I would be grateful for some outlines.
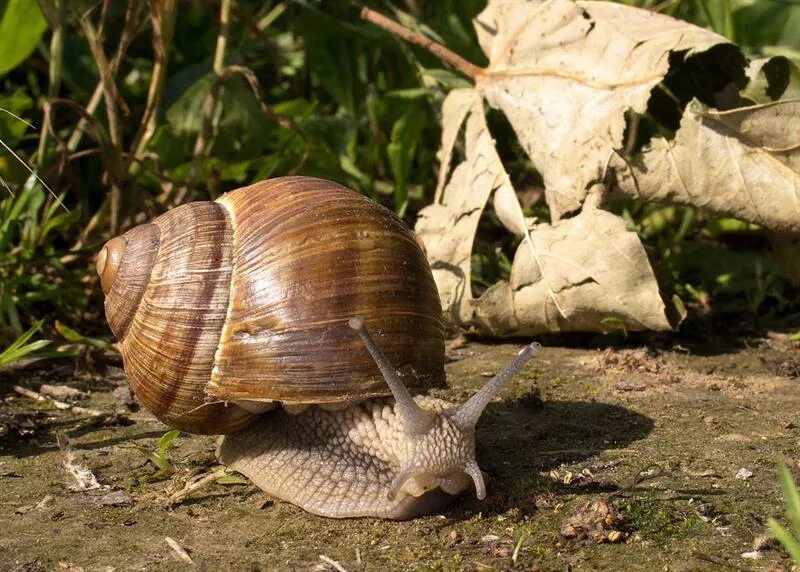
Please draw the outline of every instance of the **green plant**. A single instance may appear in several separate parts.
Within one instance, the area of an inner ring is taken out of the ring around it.
[[[19,336],[34,316],[46,313],[67,316],[77,313],[86,298],[80,282],[86,269],[65,263],[62,236],[75,226],[79,218],[79,211],[65,212],[47,191],[32,176],[18,194],[0,199],[0,340]]]
[[[7,365],[24,357],[29,356],[34,353],[50,344],[50,340],[39,340],[28,343],[35,333],[39,331],[42,325],[43,321],[38,321],[5,349],[4,351],[0,352],[0,367]]]
[[[769,518],[768,525],[770,529],[786,550],[796,564],[800,565],[800,492],[797,487],[788,468],[785,463],[781,463],[779,467],[779,473],[781,485],[785,498],[787,513],[787,517],[791,525],[790,529],[785,528],[773,518]]]
[[[172,442],[180,435],[180,431],[175,429],[164,433],[159,440],[155,451],[148,447],[137,445],[132,445],[132,447],[144,455],[146,459],[152,463],[158,469],[153,473],[139,478],[142,483],[162,480],[167,478],[175,472],[175,466],[169,458],[167,454],[168,449]]]
[[[54,325],[56,331],[69,342],[82,346],[86,346],[102,350],[108,348],[110,344],[107,341],[86,336],[67,326],[57,320]]]
[[[21,145],[26,133],[33,126],[16,115],[30,108],[32,100],[24,94],[0,97],[0,172],[0,184],[3,188],[0,198],[0,345],[22,335],[23,330],[44,312],[56,312],[62,315],[73,314],[86,300],[79,282],[85,274],[85,268],[71,268],[65,261],[63,237],[73,229],[81,215],[76,209],[70,212],[62,202],[63,196],[58,196],[14,148]],[[15,194],[11,187],[16,187],[19,191]]]
[[[378,8],[407,28],[425,35],[480,66],[486,63],[471,22],[487,0],[444,0],[437,2],[354,3],[343,0],[178,3],[173,0],[113,2],[0,0],[0,107],[10,113],[0,113],[0,209],[0,347],[13,341],[38,319],[59,319],[92,336],[101,336],[100,295],[91,268],[91,254],[110,235],[188,200],[208,198],[259,179],[290,174],[319,176],[345,184],[396,210],[410,223],[435,194],[442,101],[449,90],[471,84],[426,51],[404,44],[357,18],[362,4]],[[697,310],[772,319],[797,329],[797,297],[768,253],[763,229],[742,228],[709,234],[715,219],[691,207],[653,205],[640,200],[626,203],[626,219],[643,237],[649,254],[663,266],[665,293],[674,290]],[[625,0],[643,8],[663,12],[724,34],[744,47],[747,57],[780,54],[790,58],[800,54],[797,26],[800,6],[769,0],[733,2]],[[489,239],[475,245],[473,273],[476,297],[499,279],[508,279],[517,241],[497,240],[498,221],[487,221]],[[486,117],[512,181],[520,192],[534,191],[541,180],[504,117]],[[10,153],[10,149],[45,181],[70,208],[69,215]],[[645,116],[630,143],[643,146],[652,136]],[[525,214],[546,220],[548,209],[535,198]],[[721,261],[713,271],[706,268],[707,260]]]

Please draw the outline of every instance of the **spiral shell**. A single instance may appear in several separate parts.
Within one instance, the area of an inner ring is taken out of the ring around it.
[[[289,404],[345,402],[388,394],[385,381],[346,320],[359,314],[377,335],[380,346],[410,386],[429,387],[444,381],[444,337],[439,298],[428,264],[412,232],[392,213],[359,194],[326,180],[285,176],[233,191],[212,202],[198,202],[180,206],[110,241],[99,254],[97,268],[106,295],[105,310],[110,329],[119,340],[124,364],[133,390],[147,408],[166,423],[194,433],[226,433],[247,425],[255,415],[233,404],[238,401],[278,401]]]

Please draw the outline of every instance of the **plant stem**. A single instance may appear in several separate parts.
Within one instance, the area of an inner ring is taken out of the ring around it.
[[[213,64],[213,70],[216,75],[220,75],[224,66],[224,61],[225,57],[227,40],[229,25],[231,6],[231,0],[222,0],[220,12],[220,29],[218,34],[216,47]]]
[[[425,49],[456,68],[460,72],[474,80],[483,74],[484,69],[468,61],[441,44],[430,39],[407,28],[374,10],[364,7],[361,13],[361,18],[368,21],[410,43],[414,44]]]
[[[167,73],[168,57],[174,34],[176,15],[176,0],[164,0],[151,8],[151,17],[153,33],[154,63],[151,82],[149,87],[147,103],[142,119],[141,126],[132,144],[133,157],[129,163],[128,171],[131,175],[136,174],[140,166],[139,160],[143,157],[146,148],[156,129],[157,112],[161,101],[166,81]]]
[[[135,36],[141,4],[139,0],[130,0],[127,7],[123,29],[118,48],[111,62],[111,66],[114,74],[119,66]],[[81,118],[69,139],[67,145],[68,152],[74,152],[78,147],[89,123],[89,118],[93,116],[103,96],[103,81],[101,79],[91,97],[89,102],[86,106],[87,117]],[[100,140],[97,144],[102,144]]]

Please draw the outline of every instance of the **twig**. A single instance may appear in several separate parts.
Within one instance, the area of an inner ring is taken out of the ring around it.
[[[451,65],[467,76],[474,80],[481,76],[485,70],[468,61],[441,44],[408,29],[396,22],[374,10],[364,7],[361,13],[361,18],[368,21],[410,43],[414,44],[425,49]]]
[[[634,151],[638,137],[641,119],[640,115],[634,113],[631,117],[629,124],[626,142],[624,148],[624,156],[630,157]]]
[[[45,113],[44,128],[50,131],[50,135],[66,149],[68,153],[72,153],[69,147],[69,143],[65,144],[60,140],[52,122],[50,108],[60,105],[65,106],[75,113],[80,117],[80,122],[84,124],[83,129],[90,128],[94,138],[99,147],[101,159],[106,170],[109,171],[109,162],[111,159],[109,155],[108,143],[104,140],[96,120],[88,111],[73,100],[61,98],[55,98],[46,101],[43,105]],[[74,158],[74,154],[70,159]]]
[[[100,39],[94,26],[91,22],[88,13],[81,18],[81,24],[94,59],[97,65],[101,80],[104,100],[109,123],[109,131],[112,143],[116,148],[121,149],[122,143],[122,131],[119,116],[119,110],[122,105],[122,100],[114,80],[115,71],[110,64],[103,49]]]
[[[321,554],[320,553],[319,558],[328,564],[332,566],[339,572],[348,572],[341,564],[329,557]]]
[[[92,23],[88,13],[81,18],[81,25],[100,74],[111,142],[114,151],[110,168],[111,178],[110,211],[110,229],[112,234],[116,234],[119,224],[122,195],[122,189],[119,183],[123,170],[119,154],[122,149],[123,140],[119,113],[128,114],[127,106],[120,95],[114,78],[115,72],[106,56],[99,34]]]
[[[171,494],[169,497],[169,502],[177,502],[182,500],[195,491],[206,487],[216,480],[219,476],[219,471],[215,472],[213,471],[194,481],[186,484],[182,489]]]
[[[156,2],[151,10],[151,17],[153,33],[154,62],[151,81],[148,92],[146,107],[142,117],[141,124],[131,146],[133,154],[128,165],[129,174],[135,174],[140,165],[140,161],[148,144],[156,130],[157,111],[161,101],[166,81],[167,74],[168,56],[174,35],[176,15],[176,0],[167,0],[163,2]]]
[[[67,149],[70,151],[75,151],[78,147],[88,124],[86,119],[81,118],[70,137],[67,143]],[[86,110],[89,116],[93,115],[99,104],[103,93],[101,81],[96,87],[86,106]]]
[[[692,556],[700,560],[733,568],[745,572],[756,572],[754,569],[746,566],[740,565],[727,558],[718,557],[696,551],[692,551]]]
[[[194,564],[194,562],[188,553],[177,541],[170,537],[165,537],[165,540],[169,547],[173,550],[180,560],[188,564]]]
[[[238,73],[244,76],[250,87],[263,113],[282,127],[292,132],[299,137],[304,144],[303,154],[298,163],[288,174],[294,174],[300,170],[305,163],[308,157],[310,146],[305,136],[299,127],[291,117],[275,112],[263,99],[259,82],[255,74],[250,68],[243,66],[229,66],[225,69],[233,73]]]
[[[141,4],[139,0],[132,0],[128,3],[122,32],[119,42],[119,46],[111,62],[111,67],[114,72],[118,69],[119,65],[136,35],[137,21]],[[69,151],[75,151],[78,147],[88,122],[81,118],[69,139],[67,145]],[[89,116],[93,116],[103,96],[103,84],[101,80],[96,87],[86,107],[86,110]]]
[[[106,415],[103,411],[76,406],[51,398],[45,396],[39,393],[17,385],[14,385],[12,388],[16,393],[37,401],[48,403],[61,410],[68,410],[73,413],[80,415],[88,415],[96,417]]]
[[[630,483],[626,486],[609,494],[606,498],[608,502],[615,498],[634,491],[636,487],[644,482],[665,476],[666,476],[670,473],[661,466],[657,464],[650,464],[638,470]]]
[[[50,0],[38,0],[39,5],[52,31],[49,58],[49,79],[47,93],[48,98],[58,97],[61,82],[63,67],[64,39],[64,18],[65,2],[60,2],[57,8]],[[44,167],[44,163],[49,134],[49,130],[43,130],[40,136],[37,154],[37,159],[40,170]]]

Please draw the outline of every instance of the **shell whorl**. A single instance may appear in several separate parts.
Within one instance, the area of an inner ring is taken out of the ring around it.
[[[425,257],[411,232],[395,215],[364,197],[331,182],[303,177],[288,177],[266,181],[228,193],[215,202],[199,202],[181,206],[125,234],[124,252],[106,301],[107,318],[120,342],[125,368],[137,397],[163,421],[188,431],[202,433],[229,433],[256,417],[229,402],[239,400],[319,403],[356,400],[389,393],[379,371],[346,320],[354,315],[362,315],[407,383],[421,388],[443,383],[444,337],[438,293]],[[126,319],[116,315],[119,308],[125,311]]]
[[[97,268],[106,297],[105,302],[105,311],[110,328],[118,340],[124,340],[145,293],[158,250],[159,236],[159,227],[153,224],[145,224],[130,230],[123,235],[110,240],[103,248],[98,258]]]
[[[165,423],[196,433],[228,432],[244,426],[255,416],[236,407],[218,403],[206,403],[205,387],[214,365],[214,357],[227,310],[231,272],[231,229],[224,209],[214,202],[196,202],[176,208],[155,219],[152,223],[135,228],[125,234],[126,246],[113,286],[106,299],[106,314],[113,331],[119,340],[125,368],[132,388],[143,404]]]

